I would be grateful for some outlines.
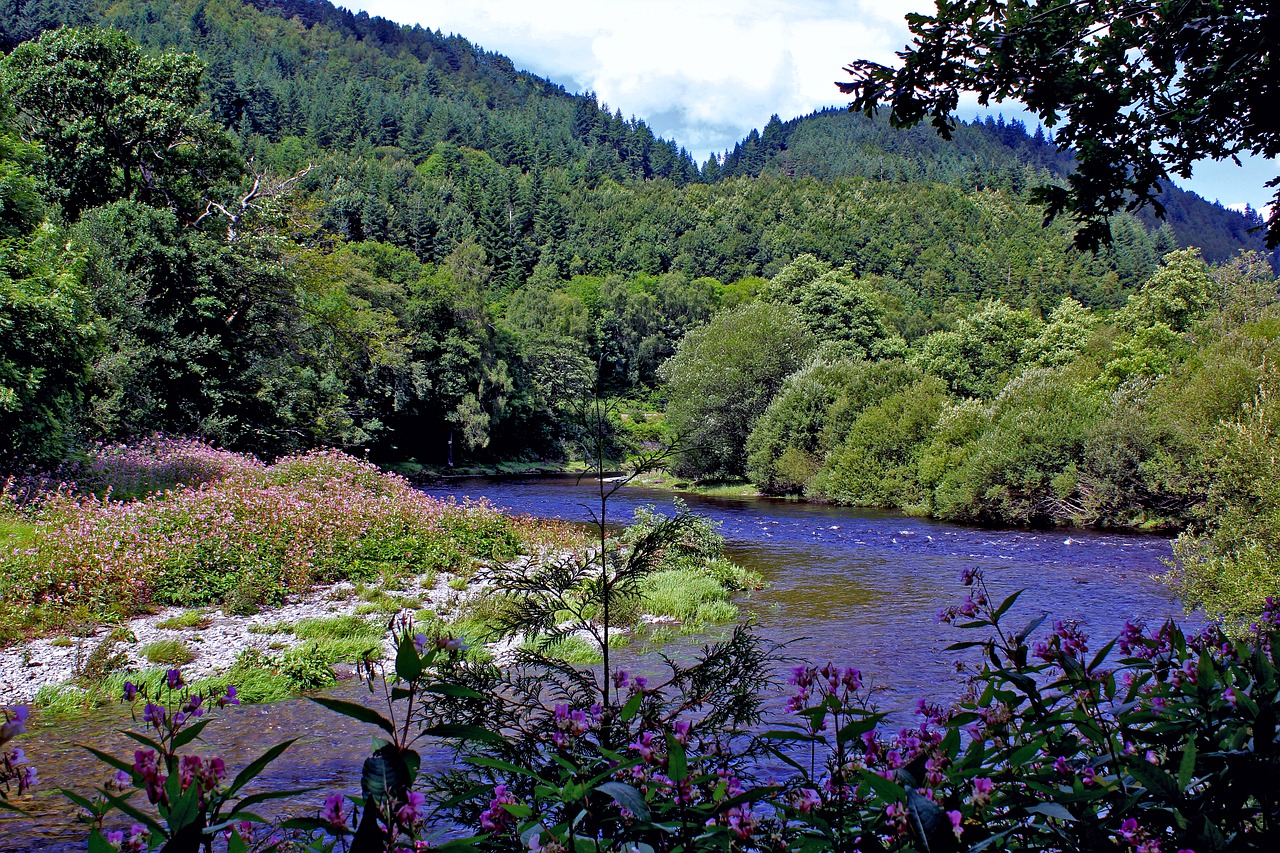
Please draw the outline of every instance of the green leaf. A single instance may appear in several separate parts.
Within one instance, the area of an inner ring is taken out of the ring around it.
[[[134,774],[133,766],[125,761],[96,748],[82,744],[78,744],[84,749],[88,751],[105,763],[119,770],[126,772],[132,777]]]
[[[1048,613],[1044,612],[1041,616],[1031,619],[1018,633],[1014,639],[1019,643],[1024,642],[1037,629],[1045,622],[1048,617]]]
[[[479,756],[469,756],[464,759],[468,764],[500,770],[504,772],[536,779],[540,777],[533,771],[501,760]]]
[[[1089,664],[1088,668],[1091,672],[1097,669],[1106,659],[1118,640],[1113,639],[1097,652]]]
[[[248,796],[237,802],[228,814],[228,818],[240,816],[247,809],[263,802],[278,799],[282,799],[314,792],[321,789],[314,787],[309,788],[261,792]]]
[[[665,735],[668,749],[668,763],[667,774],[672,781],[678,784],[688,778],[688,768],[685,750],[672,733],[669,732]]]
[[[87,845],[88,853],[118,853],[117,849],[109,843],[98,829],[94,828],[91,832]]]
[[[361,791],[367,803],[379,803],[399,797],[408,787],[410,783],[409,771],[398,749],[393,745],[388,745],[381,748],[366,759],[363,765],[361,779]]]
[[[862,718],[852,720],[839,730],[837,736],[839,742],[849,742],[857,739],[867,732],[871,731],[887,716],[883,714],[873,714]]]
[[[395,738],[396,732],[391,722],[378,712],[359,703],[325,697],[310,697],[312,701],[330,710],[356,720],[374,725],[379,727]]]
[[[1187,790],[1194,776],[1197,757],[1197,751],[1194,734],[1190,734],[1185,742],[1179,768],[1178,785],[1183,791]]]
[[[1017,591],[1006,598],[999,606],[994,613],[993,618],[998,619],[1011,609],[1026,589]]]
[[[426,691],[434,694],[461,698],[478,699],[483,700],[485,697],[473,689],[460,685],[445,683],[429,684],[425,689]]]
[[[471,740],[494,744],[501,744],[506,742],[502,736],[489,730],[479,726],[463,724],[438,724],[423,730],[422,734],[452,740]]]
[[[627,784],[615,781],[609,781],[599,785],[594,789],[610,796],[617,804],[643,820],[649,820],[649,811],[643,797],[638,790]]]
[[[1167,772],[1140,759],[1128,767],[1130,773],[1145,787],[1153,794],[1171,804],[1178,802],[1181,798],[1181,790],[1178,786],[1176,780]]]
[[[152,749],[158,753],[163,754],[165,750],[161,744],[154,740],[140,733],[128,730],[118,730],[122,734],[139,743]]]
[[[65,789],[59,789],[59,792],[70,800],[75,804],[84,809],[91,814],[97,814],[97,804],[80,794],[76,792]]]
[[[233,829],[227,843],[227,853],[248,853],[248,846],[240,835],[238,829]]]
[[[886,802],[902,802],[905,798],[905,791],[902,786],[871,771],[864,769],[859,772],[863,779],[876,795]]]
[[[294,738],[275,745],[269,749],[257,759],[243,769],[235,778],[226,791],[227,798],[233,796],[243,787],[259,775],[265,768],[294,743],[299,739]]]
[[[806,742],[814,742],[822,739],[821,738],[808,732],[798,731],[771,730],[762,734],[762,738],[773,740],[801,741]]]
[[[169,831],[173,834],[169,844],[173,844],[181,836],[189,835],[188,830],[195,826],[197,836],[204,823],[204,816],[199,804],[199,787],[193,783],[184,791],[179,793],[177,797],[171,797],[167,818]],[[176,849],[186,849],[184,844],[179,844]]]
[[[636,693],[625,703],[620,712],[620,719],[624,722],[628,722],[635,717],[641,706],[644,696],[642,693]]]
[[[394,664],[396,675],[403,680],[409,682],[416,682],[422,675],[422,663],[417,650],[414,645],[412,636],[406,631],[401,637]]]
[[[198,738],[205,727],[212,720],[208,719],[203,719],[183,730],[173,739],[173,746],[174,750],[180,749]]]
[[[1066,807],[1059,803],[1055,802],[1041,802],[1026,808],[1026,812],[1040,814],[1056,819],[1068,821],[1076,821],[1075,817]]]

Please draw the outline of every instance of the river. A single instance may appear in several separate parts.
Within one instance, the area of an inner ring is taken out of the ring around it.
[[[739,603],[756,618],[757,631],[769,640],[788,643],[789,654],[815,661],[857,666],[880,691],[879,705],[905,713],[919,696],[944,701],[958,694],[963,681],[946,646],[966,637],[964,631],[937,623],[936,611],[963,598],[960,575],[965,568],[982,568],[995,595],[1026,589],[1010,619],[1016,626],[1045,611],[1054,619],[1078,620],[1100,645],[1132,617],[1155,623],[1183,615],[1179,603],[1153,579],[1171,553],[1169,540],[1156,536],[1080,531],[1032,531],[970,528],[886,513],[767,499],[721,499],[686,495],[688,507],[719,524],[731,558],[760,572],[769,585]],[[264,787],[321,789],[305,799],[314,815],[326,791],[358,792],[358,769],[368,749],[372,729],[326,712],[304,698],[231,711],[226,721],[210,727],[210,749],[229,757],[232,770],[280,739],[302,737],[263,777]],[[83,831],[66,820],[70,805],[55,790],[61,784],[85,790],[110,775],[75,743],[89,740],[102,745],[105,732],[129,722],[109,713],[38,731],[21,745],[40,768],[42,786],[31,816],[0,818],[0,852],[56,853],[83,849]],[[426,489],[431,495],[485,498],[514,513],[587,522],[598,507],[592,483],[552,479],[458,481]],[[626,522],[640,505],[671,508],[672,494],[627,487],[610,500],[608,520]],[[350,698],[361,696],[363,687],[349,680],[333,692]],[[126,754],[126,740],[111,734],[105,741],[117,754]]]

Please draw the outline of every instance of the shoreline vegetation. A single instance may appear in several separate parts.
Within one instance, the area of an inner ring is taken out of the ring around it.
[[[339,671],[395,652],[384,645],[387,622],[407,618],[420,633],[461,638],[475,659],[504,658],[529,637],[493,642],[502,572],[586,548],[585,534],[576,526],[502,514],[484,501],[439,500],[419,493],[405,478],[333,450],[291,455],[270,464],[197,441],[157,438],[130,446],[99,446],[52,473],[8,478],[0,497],[0,682],[6,694],[55,716],[113,702],[125,680],[159,680],[169,667],[182,666],[194,682],[213,689],[235,682],[244,701],[270,701],[332,684]],[[759,587],[760,579],[722,559],[722,538],[700,520],[662,555],[660,570],[647,578],[638,605],[610,643],[659,645],[677,632],[696,633],[738,617],[733,594]],[[599,662],[601,650],[581,631],[558,640],[551,654],[576,665]],[[645,509],[620,539],[622,549],[665,517]]]

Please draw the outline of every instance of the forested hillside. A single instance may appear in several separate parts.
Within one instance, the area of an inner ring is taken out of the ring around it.
[[[562,457],[574,447],[568,409],[588,389],[661,408],[665,392],[658,371],[686,333],[723,310],[751,303],[768,281],[803,254],[847,270],[904,345],[947,328],[993,297],[1039,318],[1068,296],[1099,312],[1120,307],[1164,255],[1197,234],[1211,260],[1252,244],[1249,219],[1194,199],[1165,227],[1122,216],[1114,224],[1115,243],[1097,256],[1070,251],[1069,222],[1044,227],[1027,190],[1070,167],[1065,155],[1016,124],[967,125],[955,145],[837,111],[770,125],[700,168],[676,142],[660,139],[642,122],[524,71],[460,37],[346,12],[324,2],[26,0],[5,6],[3,78],[13,109],[1,154],[8,181],[0,412],[10,464],[56,458],[84,441],[171,431],[269,454],[320,444],[367,449],[382,458],[444,462],[451,447],[458,458]]]

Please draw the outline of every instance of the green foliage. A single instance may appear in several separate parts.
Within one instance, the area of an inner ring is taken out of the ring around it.
[[[809,253],[796,259],[774,277],[764,295],[766,299],[795,307],[813,338],[818,342],[838,344],[839,350],[857,358],[882,358],[905,354],[905,343],[894,335],[886,325],[885,313],[874,292],[857,278],[850,268],[834,269]]]
[[[729,603],[729,590],[714,577],[698,569],[670,569],[656,572],[645,578],[641,585],[642,607],[645,612],[652,615],[673,617],[681,621],[697,623],[705,621],[717,622],[734,620],[737,616],[737,608],[708,607],[717,603]]]
[[[1124,0],[1108,0],[1087,4],[938,2],[936,13],[908,19],[914,42],[897,55],[904,61],[899,69],[862,59],[846,67],[854,79],[839,88],[856,96],[849,108],[873,115],[883,102],[891,105],[890,123],[908,127],[928,119],[943,138],[951,138],[960,92],[977,93],[980,101],[1012,99],[1029,104],[1045,124],[1055,129],[1055,143],[1064,151],[1074,148],[1075,168],[1064,186],[1045,186],[1037,193],[1050,218],[1065,212],[1082,225],[1075,241],[1082,247],[1095,247],[1110,239],[1109,217],[1121,209],[1133,210],[1148,204],[1163,212],[1156,198],[1170,173],[1189,178],[1193,164],[1206,159],[1226,159],[1244,151],[1270,156],[1280,139],[1264,104],[1270,85],[1244,70],[1266,60],[1269,6],[1247,1],[1227,7],[1201,2],[1143,7]],[[1280,214],[1272,213],[1268,227],[1268,246],[1280,245]]]
[[[182,630],[203,629],[209,627],[211,620],[204,611],[197,609],[189,609],[169,618],[156,623],[155,628],[174,630]]]
[[[142,656],[152,663],[166,665],[172,667],[180,667],[190,662],[195,656],[194,652],[183,642],[177,639],[162,639],[148,644],[141,649]]]
[[[748,475],[765,492],[806,492],[830,452],[843,441],[853,423],[864,410],[918,380],[921,375],[919,370],[898,360],[868,361],[849,359],[837,349],[823,348],[801,369],[788,376],[747,439]]]
[[[679,475],[709,477],[740,477],[746,469],[745,440],[788,374],[800,366],[811,345],[797,312],[758,302],[718,314],[710,323],[689,333],[661,371],[669,393],[667,416],[670,428],[683,450],[672,470]]]
[[[1274,361],[1264,361],[1255,396],[1232,418],[1219,421],[1211,432],[1211,470],[1203,524],[1182,535],[1175,544],[1175,562],[1166,578],[1190,606],[1199,606],[1238,632],[1254,621],[1268,600],[1280,593],[1280,576],[1275,569],[1280,557],[1280,472],[1275,451],[1280,423],[1280,389]]]
[[[110,630],[82,660],[76,660],[75,673],[80,680],[91,686],[104,683],[112,675],[126,668],[129,662],[129,656],[119,649],[119,645],[128,638],[128,631]]]
[[[1044,324],[1028,310],[1016,311],[1003,302],[991,301],[980,311],[957,322],[952,330],[933,333],[921,341],[910,361],[923,370],[945,380],[952,392],[961,397],[969,396],[988,399],[996,394],[1023,358],[1023,353],[1041,333]]]
[[[972,427],[956,435],[956,421],[940,432],[926,453],[924,484],[932,490],[932,509],[939,517],[960,520],[1006,520],[1025,525],[1049,520],[1068,521],[1079,517],[1076,499],[1078,465],[1090,427],[1099,412],[1100,400],[1084,388],[1068,370],[1028,369],[1008,385],[985,411],[976,411],[957,420]]]
[[[23,133],[41,144],[46,154],[44,178],[70,220],[87,209],[120,199],[136,199],[194,216],[211,184],[236,169],[229,141],[208,118],[197,113],[202,65],[193,55],[171,54],[150,57],[126,34],[113,30],[69,27],[45,33],[37,40],[19,45],[0,64],[0,73],[17,109]]]
[[[843,504],[870,506],[913,508],[926,502],[919,475],[919,458],[932,434],[947,400],[943,383],[935,377],[926,377],[862,410],[849,426],[842,442],[827,455],[811,486],[810,492]]]

